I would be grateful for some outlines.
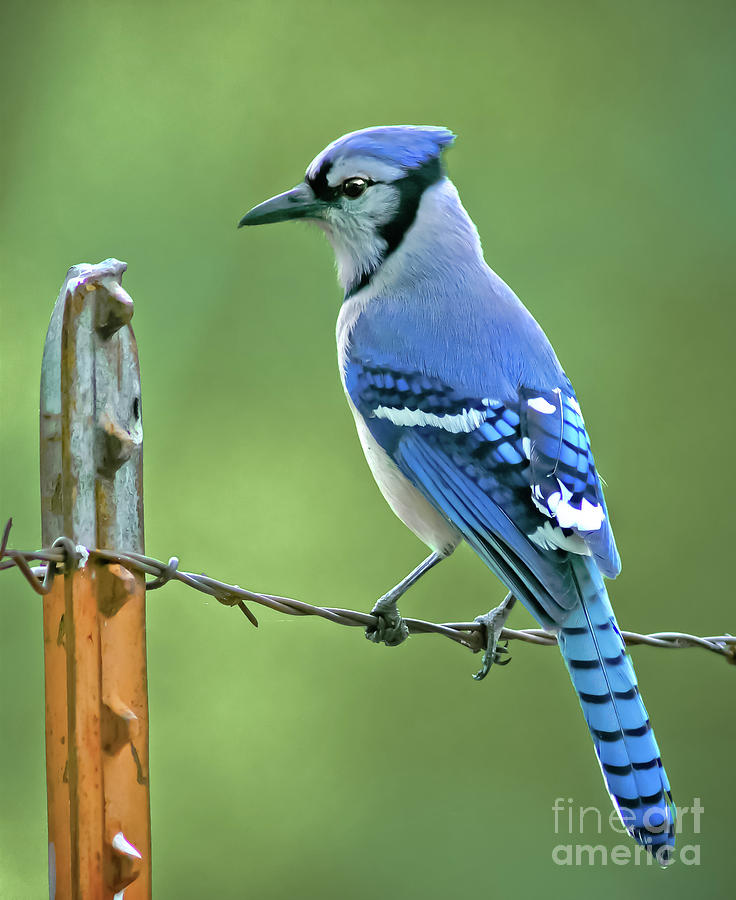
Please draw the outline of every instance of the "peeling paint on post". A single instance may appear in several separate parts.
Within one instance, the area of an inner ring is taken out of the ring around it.
[[[145,588],[142,577],[120,566],[85,560],[80,568],[56,578],[51,592],[44,599],[44,627],[50,896],[58,900],[124,897],[128,900],[143,900],[151,896],[151,862],[148,769],[148,716],[145,633]],[[120,284],[126,265],[112,258],[97,265],[78,265],[69,270],[52,315],[44,349],[41,388],[41,490],[43,543],[46,547],[62,534],[86,548],[111,547],[143,553],[142,442],[140,381],[136,344],[130,324],[134,304]]]

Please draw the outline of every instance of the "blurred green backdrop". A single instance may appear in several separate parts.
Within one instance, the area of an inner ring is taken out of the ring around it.
[[[1,516],[15,516],[14,547],[38,545],[37,395],[42,343],[52,304],[68,266],[113,255],[127,261],[143,373],[147,550],[256,589],[365,609],[423,556],[424,549],[389,512],[369,475],[337,380],[333,327],[340,300],[327,244],[317,230],[295,226],[236,232],[235,222],[249,206],[297,182],[311,158],[336,135],[374,123],[447,124],[460,135],[448,163],[493,265],[535,312],[576,384],[602,470],[625,568],[611,592],[623,628],[734,632],[732,585],[734,252],[734,4],[727,2],[404,2],[110,2],[4,3],[2,11],[1,260]],[[734,670],[701,652],[633,651],[678,803],[705,806],[700,836],[688,816],[680,843],[701,843],[701,866],[560,868],[552,862],[553,846],[573,840],[553,833],[555,797],[610,810],[584,724],[557,651],[514,646],[514,662],[480,685],[470,681],[479,659],[438,638],[416,638],[397,650],[372,646],[356,632],[261,611],[258,633],[238,614],[176,585],[150,597],[148,633],[155,897],[435,898],[484,896],[648,897],[666,887],[669,897],[724,897],[734,841]],[[41,607],[17,574],[1,578],[0,898],[36,898],[46,894]],[[470,618],[498,602],[504,591],[469,552],[461,551],[406,598],[402,610],[442,621]],[[586,833],[582,843],[621,844],[622,837]]]

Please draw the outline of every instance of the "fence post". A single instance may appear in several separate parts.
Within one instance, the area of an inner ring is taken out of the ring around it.
[[[148,777],[148,715],[145,634],[145,588],[142,576],[119,566],[86,559],[84,552],[77,568],[58,577],[43,602],[50,897],[59,900],[144,900],[151,895],[150,815]],[[44,348],[41,384],[41,496],[43,545],[48,546],[62,534],[83,548],[113,548],[143,553],[142,444],[140,381],[136,344],[130,324],[134,305],[120,283],[127,265],[111,258],[97,265],[79,265],[69,269],[54,309]]]

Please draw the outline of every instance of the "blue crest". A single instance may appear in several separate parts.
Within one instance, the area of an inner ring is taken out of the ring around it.
[[[315,175],[323,166],[331,164],[337,157],[348,155],[371,156],[386,162],[410,169],[419,167],[429,160],[439,157],[440,153],[455,140],[455,135],[445,127],[431,126],[396,125],[372,127],[347,134],[332,142],[317,156],[308,169],[308,174]]]

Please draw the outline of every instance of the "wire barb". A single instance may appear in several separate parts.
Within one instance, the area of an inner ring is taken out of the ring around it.
[[[315,606],[292,598],[255,592],[199,574],[179,571],[179,558],[171,557],[167,563],[140,554],[104,549],[87,550],[90,559],[119,564],[128,569],[152,577],[146,583],[147,590],[155,590],[174,580],[215,598],[224,605],[238,607],[256,628],[259,623],[245,602],[260,604],[280,613],[297,616],[316,616],[344,626],[363,627],[376,624],[376,618],[370,614],[347,609]],[[49,592],[54,574],[70,569],[72,560],[77,564],[83,555],[68,538],[59,538],[51,548],[29,552],[7,549],[12,522],[9,518],[0,540],[0,571],[17,567],[36,593],[43,595]],[[736,636],[728,634],[704,637],[680,632],[658,632],[650,634],[621,631],[627,646],[643,645],[673,649],[696,647],[721,655],[731,664],[736,664]],[[405,618],[410,634],[440,634],[476,652],[483,650],[483,626],[476,622],[434,623],[417,619]],[[502,640],[517,640],[542,646],[557,645],[556,635],[541,629],[527,629],[519,630],[504,628],[501,633]],[[34,568],[29,565],[33,560],[45,564]]]

